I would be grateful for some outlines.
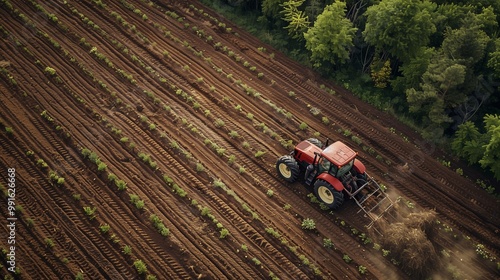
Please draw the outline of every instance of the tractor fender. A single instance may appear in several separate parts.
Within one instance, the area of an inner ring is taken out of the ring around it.
[[[355,158],[353,165],[353,167],[358,174],[364,174],[366,170],[366,168],[364,164],[360,161],[356,159]]]
[[[338,180],[338,179],[331,175],[327,173],[322,173],[316,178],[319,179],[326,181],[333,186],[334,189],[340,192],[344,190],[344,187],[341,181]]]

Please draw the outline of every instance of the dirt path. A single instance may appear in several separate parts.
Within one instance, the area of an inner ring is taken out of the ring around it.
[[[277,177],[274,164],[278,157],[289,152],[293,144],[310,137],[339,139],[356,148],[372,176],[420,209],[436,209],[443,228],[438,248],[451,250],[452,258],[459,258],[459,252],[473,251],[476,244],[483,244],[493,257],[499,255],[498,202],[467,180],[436,161],[438,151],[418,138],[413,132],[390,117],[359,101],[344,89],[321,79],[195,2],[182,4],[165,1],[113,2],[101,7],[98,1],[23,1],[2,2],[0,11],[2,77],[0,85],[0,164],[3,169],[16,168],[16,204],[23,207],[17,210],[16,259],[22,277],[28,279],[74,278],[80,272],[90,279],[102,278],[129,279],[154,275],[159,279],[260,279],[278,277],[282,279],[334,278],[401,279],[410,277],[389,257],[385,257],[361,237],[367,220],[359,214],[351,200],[333,215],[310,202],[309,191],[299,183],[288,185]],[[463,258],[475,264],[471,270],[459,270],[464,276],[494,278],[496,273],[493,262],[486,262],[472,254]],[[307,231],[300,227],[304,218],[314,218],[317,230]],[[323,247],[326,238],[333,240],[333,248]],[[140,272],[138,260],[144,262],[147,271]],[[0,236],[7,236],[8,230],[4,222]],[[7,173],[1,172],[2,184],[6,185]],[[1,207],[2,216],[7,217],[7,207]],[[302,122],[308,125],[306,129],[298,129]],[[9,273],[5,264],[0,274]],[[4,132],[6,127],[13,128],[13,133]],[[449,235],[450,227],[457,236]],[[120,181],[127,189],[119,189]]]

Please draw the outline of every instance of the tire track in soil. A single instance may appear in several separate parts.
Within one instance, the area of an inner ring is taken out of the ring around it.
[[[55,223],[56,220],[62,221],[57,213],[66,213],[74,218],[76,218],[73,212],[62,212],[58,211],[61,205],[53,204],[49,202],[53,199],[59,200],[58,195],[53,189],[53,186],[47,183],[45,178],[40,173],[33,168],[31,162],[25,159],[23,153],[18,150],[15,145],[6,142],[4,138],[0,136],[0,145],[7,150],[9,155],[13,156],[16,160],[16,163],[23,167],[23,171],[28,174],[27,178],[32,177],[41,188],[33,188],[31,184],[23,185],[32,191],[29,192],[37,196],[36,200],[42,205],[41,208],[47,210],[43,211],[37,212],[37,217],[41,216],[46,221],[53,221],[50,223]],[[82,246],[91,252],[94,257],[99,258],[99,250],[93,247],[92,243],[88,242],[84,236],[78,235],[74,229],[66,226],[65,228],[71,233],[69,234],[79,236],[72,239],[77,240],[87,246]],[[55,275],[64,275],[68,273],[59,270],[59,266],[51,263],[51,259],[45,259],[45,262],[49,262],[52,268],[56,270]],[[44,235],[48,237],[53,235],[49,233],[48,227],[47,230],[44,223],[40,228],[37,223],[37,229],[41,229]],[[87,264],[86,269],[86,273],[97,276],[97,273],[92,273],[93,271],[92,267]],[[63,208],[66,203],[63,203]],[[82,265],[86,265],[83,262]]]
[[[46,128],[44,124],[42,124],[35,119],[31,119],[31,123],[41,132],[41,134],[47,137],[46,139],[51,143],[51,146],[55,148],[58,154],[63,156],[66,163],[68,163],[74,168],[78,167],[74,159],[70,157],[64,148],[59,144],[57,139],[53,138]],[[89,235],[94,238],[91,242],[99,244],[100,249],[106,251],[106,254],[110,255],[109,251],[104,247],[100,245],[103,243],[96,239],[94,235],[91,235],[87,233],[85,234]],[[67,208],[68,206],[63,204],[57,203],[61,207],[65,207],[64,210],[65,213],[69,213],[69,215],[74,215],[71,208]],[[48,188],[49,191],[52,191],[49,195],[55,199],[56,199],[56,194],[53,192],[53,188]],[[116,263],[116,261],[114,266],[121,267],[122,272],[124,271],[123,266],[120,262]],[[101,196],[104,194],[97,189],[96,193]],[[108,198],[104,200],[112,203],[112,200]],[[80,184],[83,182],[74,182],[74,184]],[[124,276],[129,275],[126,273],[122,273]],[[65,183],[70,183],[67,179]],[[57,198],[58,202],[62,201]],[[113,206],[110,208],[118,208]]]

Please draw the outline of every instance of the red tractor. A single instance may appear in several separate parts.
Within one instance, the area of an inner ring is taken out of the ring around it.
[[[366,169],[363,163],[356,158],[357,153],[349,147],[340,141],[335,142],[328,146],[328,139],[324,146],[318,139],[310,138],[310,139],[300,142],[289,155],[285,155],[279,158],[276,164],[276,169],[279,175],[285,180],[290,183],[297,181],[302,175],[306,185],[313,188],[313,192],[320,202],[324,204],[333,210],[337,209],[343,204],[345,195],[355,200],[358,205],[372,221],[368,227],[369,227],[387,211],[392,207],[393,203],[378,183],[366,173]],[[382,211],[373,211],[379,209]]]

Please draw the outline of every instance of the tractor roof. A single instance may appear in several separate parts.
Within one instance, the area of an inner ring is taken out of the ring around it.
[[[342,142],[338,141],[333,143],[332,144],[322,151],[321,155],[339,167],[340,167],[348,163],[356,157],[357,153],[349,147]]]

